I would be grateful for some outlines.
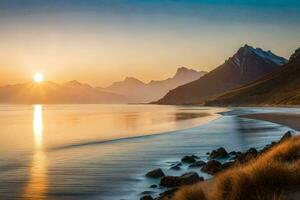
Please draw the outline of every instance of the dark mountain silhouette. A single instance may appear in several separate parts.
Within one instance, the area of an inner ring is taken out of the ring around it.
[[[256,48],[246,45],[240,48],[234,56],[225,61],[225,63],[205,75],[197,80],[178,87],[166,94],[163,98],[156,102],[160,104],[203,104],[207,100],[223,93],[254,81],[274,71],[287,62],[287,60],[274,54],[270,51],[264,51],[260,48]]]
[[[156,81],[152,81],[148,83],[145,83],[135,78],[129,77],[122,81],[113,83],[113,84],[104,90],[110,92],[123,95],[128,97],[129,102],[134,103],[146,103],[157,100],[162,97],[170,90],[175,88],[179,86],[198,79],[207,72],[201,71],[199,72],[194,70],[183,67],[178,68],[176,74],[171,78],[164,80]],[[99,88],[99,89],[103,91],[103,88]]]
[[[39,103],[43,104],[68,103],[68,104],[73,103],[123,103],[128,100],[123,96],[111,93],[100,91],[98,89],[94,88],[87,84],[82,84],[77,81],[71,81],[63,84],[59,84],[52,82],[47,81],[39,84],[32,82],[23,84],[9,85],[0,87],[0,103],[30,104],[35,104]]]
[[[242,87],[227,93],[207,103],[207,104],[212,105],[300,105],[300,47],[290,58],[288,63],[280,68],[279,70],[255,82]]]

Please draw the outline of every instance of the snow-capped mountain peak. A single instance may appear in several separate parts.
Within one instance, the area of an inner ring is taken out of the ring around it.
[[[255,48],[251,47],[253,52],[259,56],[265,59],[267,59],[273,62],[278,65],[283,65],[287,63],[287,60],[285,58],[277,56],[278,55],[273,54],[270,50],[266,51],[265,51],[260,48]]]
[[[260,48],[255,48],[246,44],[245,46],[240,48],[236,54],[231,58],[231,60],[236,66],[241,67],[242,67],[245,61],[245,58],[249,56],[250,55],[254,55],[259,57],[270,63],[270,62],[276,64],[274,65],[280,66],[286,64],[288,61],[284,58],[276,55],[271,52],[270,50],[266,51]]]

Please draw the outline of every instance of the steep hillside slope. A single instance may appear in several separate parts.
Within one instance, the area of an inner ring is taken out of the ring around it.
[[[237,88],[243,85],[254,81],[278,69],[282,65],[288,61],[281,57],[275,55],[271,52],[245,45],[245,46],[240,48],[236,54],[228,59],[225,63],[205,75],[199,79],[190,83],[181,86],[171,91],[164,97],[156,103],[163,104],[201,104],[205,101],[224,92]]]
[[[227,93],[219,97],[214,100],[206,103],[212,105],[300,105],[300,47],[291,57],[288,63],[279,70],[253,83]]]

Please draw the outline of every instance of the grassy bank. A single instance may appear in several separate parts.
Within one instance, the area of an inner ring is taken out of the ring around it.
[[[298,135],[276,145],[268,151],[263,153],[256,159],[251,161],[246,164],[233,167],[219,174],[214,178],[213,183],[209,191],[205,190],[200,186],[204,184],[198,184],[181,188],[175,195],[174,199],[177,200],[285,200],[289,199],[294,194],[288,194],[289,188],[295,186],[300,188],[300,138]]]

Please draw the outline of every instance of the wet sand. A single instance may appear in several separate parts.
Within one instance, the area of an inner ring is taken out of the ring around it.
[[[255,113],[257,114],[253,114],[241,115],[240,117],[252,119],[268,121],[271,122],[287,126],[298,131],[300,131],[300,114],[281,113]]]

